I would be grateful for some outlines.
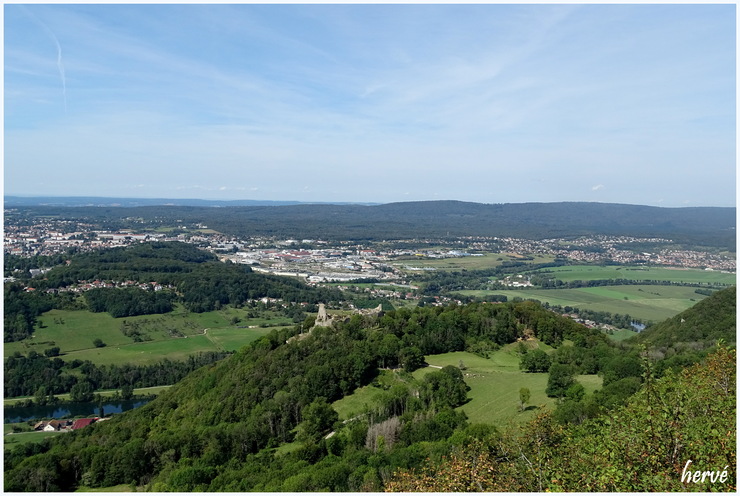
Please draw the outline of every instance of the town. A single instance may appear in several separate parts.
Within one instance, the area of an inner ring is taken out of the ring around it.
[[[250,265],[254,271],[299,277],[310,283],[371,280],[383,283],[407,284],[405,273],[400,268],[411,270],[434,270],[433,267],[414,267],[413,260],[478,256],[488,253],[504,253],[522,257],[538,254],[577,263],[641,264],[735,272],[737,260],[729,254],[674,248],[670,239],[602,235],[572,239],[529,240],[504,237],[461,237],[453,240],[425,239],[387,241],[380,243],[339,242],[309,239],[278,239],[263,237],[241,239],[216,232],[202,224],[182,225],[171,232],[150,231],[107,231],[89,222],[47,219],[32,221],[12,215],[6,209],[3,250],[5,254],[24,257],[57,255],[72,252],[78,253],[151,241],[178,241],[191,243],[218,255],[221,260]],[[511,286],[527,285],[521,281],[512,281]],[[644,251],[645,246],[658,247],[650,252]],[[41,274],[45,268],[38,268],[33,275]],[[641,248],[629,250],[630,245]]]

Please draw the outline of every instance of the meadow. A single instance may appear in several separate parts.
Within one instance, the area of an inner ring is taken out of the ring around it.
[[[75,359],[88,360],[96,364],[118,364],[129,363],[139,365],[157,362],[165,357],[174,360],[182,360],[195,353],[209,351],[234,351],[268,333],[276,326],[293,325],[288,318],[269,312],[263,312],[260,318],[247,318],[248,310],[228,307],[221,310],[202,313],[190,313],[179,307],[168,314],[115,318],[106,313],[94,313],[82,310],[52,310],[42,315],[32,337],[19,342],[4,343],[4,357],[9,356],[16,352],[26,354],[33,350],[40,354],[53,347],[59,347],[61,357],[67,362]],[[139,342],[123,333],[127,329],[135,329],[143,339]],[[106,345],[98,348],[92,343],[98,338]]]
[[[468,395],[469,401],[458,408],[466,413],[470,423],[484,423],[498,425],[509,423],[521,423],[530,420],[542,409],[555,409],[556,399],[547,397],[545,393],[548,377],[546,373],[525,373],[519,370],[519,356],[516,350],[518,345],[510,344],[491,354],[488,359],[468,352],[456,352],[425,356],[428,366],[414,371],[412,375],[415,380],[422,380],[424,375],[448,365],[459,367],[462,362],[465,381],[470,388]],[[346,420],[362,412],[365,407],[372,406],[383,393],[383,388],[402,381],[407,382],[403,373],[383,370],[376,381],[377,385],[370,385],[360,388],[350,395],[332,404],[342,420]],[[601,387],[602,378],[594,375],[581,375],[576,378],[589,393]],[[521,413],[519,409],[519,390],[524,387],[530,389],[531,397],[526,409]],[[527,343],[531,349],[538,348],[548,351],[553,349],[535,340]]]
[[[479,297],[491,295],[504,295],[510,300],[517,297],[524,299],[536,299],[543,303],[599,311],[609,312],[613,314],[626,314],[646,322],[658,322],[669,318],[689,308],[707,296],[695,293],[696,287],[644,285],[620,285],[618,286],[601,286],[585,288],[563,289],[533,289],[511,290],[479,290],[459,291],[460,294]]]
[[[33,431],[25,432],[6,434],[4,436],[4,449],[8,449],[19,445],[31,443],[37,443],[42,441],[47,438],[53,437],[66,434],[66,432],[58,431],[47,432],[39,431],[40,432]]]

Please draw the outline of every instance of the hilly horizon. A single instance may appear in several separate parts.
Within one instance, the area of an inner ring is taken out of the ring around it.
[[[483,205],[580,204],[613,205],[622,206],[637,206],[666,209],[717,208],[736,208],[732,206],[707,205],[677,206],[663,206],[644,204],[570,200],[548,201],[489,202],[450,199],[412,200],[378,202],[328,201],[270,200],[258,200],[245,198],[237,199],[179,198],[145,197],[117,197],[86,195],[4,195],[4,206],[48,206],[71,207],[127,207],[150,206],[210,206],[214,207],[245,206],[333,205],[355,205],[366,206],[423,204],[437,203]]]
[[[210,228],[223,233],[238,236],[274,236],[286,238],[313,239],[376,240],[473,236],[486,237],[507,237],[528,239],[571,238],[599,235],[671,239],[674,243],[711,247],[734,251],[736,242],[736,207],[679,207],[675,208],[586,202],[484,204],[451,200],[404,202],[370,205],[363,204],[201,205],[70,206],[60,205],[25,205],[12,203],[14,197],[6,197],[7,205],[22,209],[29,215],[54,215],[72,219],[84,217],[108,222],[120,229],[138,229],[126,220],[132,217],[165,219],[172,222],[206,224]]]

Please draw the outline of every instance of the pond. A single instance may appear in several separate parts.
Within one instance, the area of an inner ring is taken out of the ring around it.
[[[54,405],[26,407],[4,407],[4,423],[14,423],[23,422],[36,419],[58,419],[66,417],[106,416],[115,413],[121,413],[146,404],[149,400],[118,400],[102,404],[102,415],[101,412],[101,406],[94,402],[86,402],[66,403]]]

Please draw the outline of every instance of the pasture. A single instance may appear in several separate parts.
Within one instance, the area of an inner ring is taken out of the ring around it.
[[[537,274],[545,274],[561,281],[568,282],[579,280],[585,281],[598,280],[621,279],[636,281],[655,281],[704,285],[734,285],[736,281],[736,275],[731,273],[696,269],[688,269],[664,267],[634,266],[606,266],[584,265],[574,265],[543,269],[536,271]]]
[[[58,431],[47,432],[41,431],[32,431],[30,432],[26,432],[7,434],[4,437],[4,449],[8,449],[17,446],[30,443],[36,443],[48,438],[66,434],[66,432]]]
[[[504,295],[510,300],[517,297],[524,299],[535,299],[551,305],[569,306],[588,310],[609,312],[613,314],[627,314],[635,318],[645,321],[658,322],[674,316],[684,310],[689,308],[707,296],[695,293],[696,287],[643,285],[623,285],[619,286],[602,286],[586,288],[564,289],[539,289],[476,291],[459,291],[460,294],[473,296]]]
[[[88,311],[52,310],[42,315],[32,337],[19,342],[5,343],[4,356],[9,356],[16,352],[27,354],[33,350],[40,354],[51,347],[60,347],[60,357],[68,362],[76,359],[89,360],[96,364],[142,364],[153,363],[165,358],[173,360],[182,360],[195,353],[209,351],[234,351],[268,333],[277,325],[292,325],[289,319],[271,312],[264,312],[258,318],[249,318],[247,309],[230,308],[198,314],[185,311],[181,306],[172,312],[165,314],[115,318],[106,313],[93,313]],[[97,339],[103,340],[105,347],[95,347],[92,342]]]
[[[545,393],[548,377],[546,373],[524,373],[519,370],[519,356],[514,350],[514,346],[510,345],[494,353],[487,359],[465,352],[456,352],[426,357],[428,364],[440,367],[448,365],[458,366],[461,360],[466,368],[463,372],[466,382],[470,388],[468,394],[469,402],[457,408],[466,412],[470,423],[485,423],[500,425],[511,421],[516,423],[525,422],[532,419],[541,408],[555,409],[556,399],[547,397]],[[601,386],[601,378],[594,375],[583,375],[576,378],[584,387],[589,394]],[[524,387],[530,389],[531,395],[527,410],[519,413],[519,390]],[[428,367],[414,371],[414,376],[420,379],[435,368]]]

